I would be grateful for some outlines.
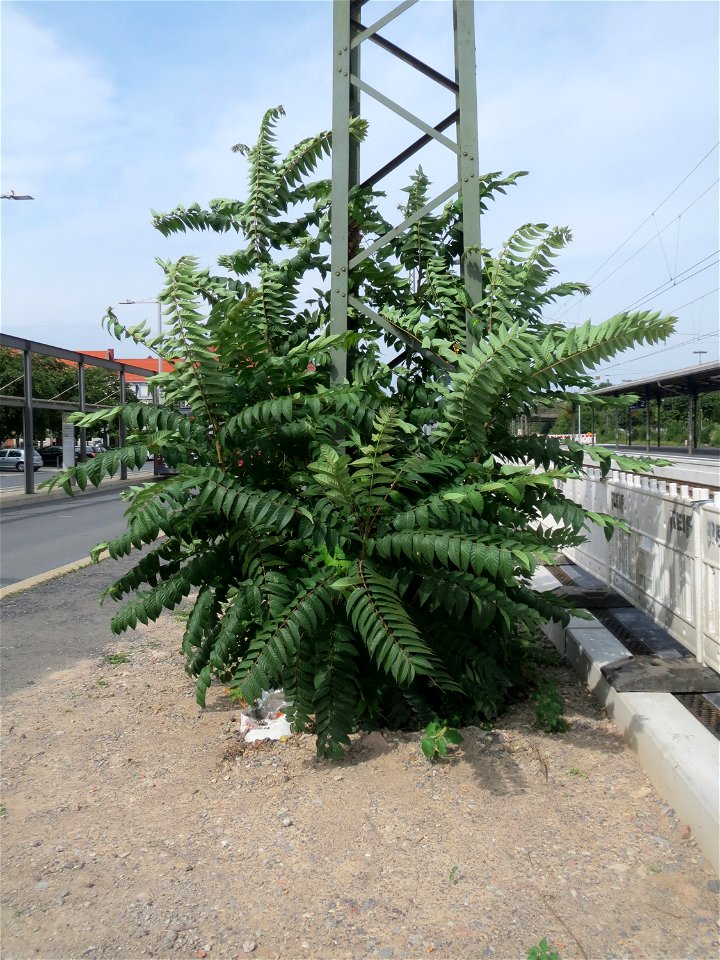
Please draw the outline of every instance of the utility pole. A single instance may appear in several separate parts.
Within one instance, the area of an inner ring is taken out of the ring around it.
[[[399,328],[350,293],[349,275],[353,268],[426,215],[455,196],[463,197],[463,255],[461,269],[471,301],[476,304],[482,297],[480,241],[480,206],[474,12],[474,0],[453,0],[452,5],[444,4],[453,19],[455,77],[445,76],[402,47],[388,40],[379,31],[400,17],[405,25],[417,14],[417,0],[406,0],[367,26],[360,17],[367,0],[333,0],[333,105],[331,291],[330,330],[334,335],[348,331],[348,308],[383,327],[405,343],[407,349],[446,366],[434,353],[422,349]],[[440,143],[455,155],[457,177],[426,205],[364,249],[361,238],[348,222],[348,199],[353,187],[376,187],[394,170],[432,141]],[[394,91],[382,90],[383,76],[364,76],[361,67],[361,47],[370,41],[391,57],[399,59],[455,95],[455,109],[445,118],[425,120],[407,110],[392,98]],[[361,179],[362,145],[349,137],[349,118],[360,116],[362,92],[417,128],[422,135],[376,171]],[[348,378],[347,355],[342,349],[333,352],[332,383],[339,383]],[[473,336],[467,328],[465,347],[469,350]],[[455,140],[444,132],[454,126]]]

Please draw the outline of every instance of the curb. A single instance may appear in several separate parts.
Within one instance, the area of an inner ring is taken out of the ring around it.
[[[142,483],[153,479],[151,475],[147,477],[129,477],[125,480],[119,479],[105,479],[98,488],[89,483],[84,492],[76,487],[71,497],[58,486],[50,490],[36,490],[32,495],[24,492],[16,493],[0,494],[0,509],[13,506],[24,505],[31,505],[40,501],[44,502],[48,500],[63,498],[70,499],[102,493],[107,490],[126,488],[136,483]]]
[[[96,562],[100,562],[110,557],[109,551],[103,551],[99,556],[97,561],[93,561],[90,557],[84,558],[64,565],[23,580],[0,589],[0,601],[15,594],[25,591],[66,574],[86,568]]]
[[[628,650],[597,619],[583,619],[576,617],[564,628],[553,622],[546,625],[544,632],[560,654],[566,658],[602,705],[627,744],[634,753],[657,792],[676,812],[681,821],[692,829],[697,846],[720,875],[720,745],[714,736],[669,693],[618,693],[602,675],[600,667],[629,655]],[[533,577],[532,586],[538,590],[556,589],[560,582],[548,571],[540,568]]]

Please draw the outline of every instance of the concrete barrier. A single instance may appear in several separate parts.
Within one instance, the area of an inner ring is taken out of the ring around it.
[[[671,693],[619,692],[612,687],[601,673],[601,666],[629,656],[627,649],[598,620],[575,617],[565,629],[556,623],[549,623],[544,631],[560,654],[566,658],[603,706],[616,728],[635,755],[660,796],[673,807],[681,821],[690,826],[699,847],[718,873],[720,866],[720,743]],[[539,590],[555,589],[560,584],[549,571],[540,568],[533,578],[533,586]]]
[[[562,486],[567,497],[589,509],[623,519],[629,527],[629,532],[616,531],[609,543],[599,528],[591,524],[585,544],[562,551],[572,560],[598,577],[637,607],[646,612],[706,665],[720,672],[720,494],[711,496],[707,488],[686,485],[615,471],[602,480],[599,469],[589,468],[587,479],[566,481]]]

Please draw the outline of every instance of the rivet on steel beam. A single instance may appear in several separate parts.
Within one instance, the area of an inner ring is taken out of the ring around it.
[[[468,182],[468,178],[466,176],[464,179],[465,184],[466,183]]]
[[[346,268],[344,266],[342,269],[343,274],[344,273],[346,272]]]
[[[340,271],[336,271],[335,275],[338,276],[340,276]]]

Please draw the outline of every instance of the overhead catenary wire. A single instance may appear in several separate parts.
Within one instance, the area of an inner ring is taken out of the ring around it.
[[[705,196],[708,192],[720,182],[720,178],[717,178],[688,204],[683,210],[639,247],[609,273],[594,285],[589,295],[590,297],[594,293],[613,276],[651,244],[659,239],[664,256],[665,252],[662,243],[661,234],[677,222],[679,223],[683,215]],[[572,301],[561,306],[549,319],[555,320],[560,319],[576,306]],[[602,267],[599,267],[591,277],[596,275]],[[677,250],[676,252],[676,266],[677,268]],[[667,266],[667,257],[664,258]],[[654,218],[654,213],[649,219]]]
[[[669,310],[669,314],[672,314],[696,303],[719,291],[720,291],[720,287],[716,287],[711,290],[681,305],[675,307]]]
[[[625,311],[629,311],[643,305],[653,299],[661,295],[674,287],[686,282],[694,277],[718,264],[720,261],[716,260],[702,267],[693,273],[688,272],[713,257],[716,257],[720,252],[720,248],[685,269],[670,280],[663,283],[624,308]]]
[[[590,276],[586,282],[589,282],[608,262],[640,231],[689,178],[702,164],[720,145],[719,140],[695,165],[646,218],[606,259]]]
[[[686,338],[681,342],[668,346],[663,347],[646,354],[636,356],[624,361],[620,361],[610,364],[603,368],[602,373],[615,367],[637,362],[641,360],[650,358],[665,352],[672,351],[688,345],[692,343],[705,340],[716,335],[714,332],[698,335],[682,335]]]

